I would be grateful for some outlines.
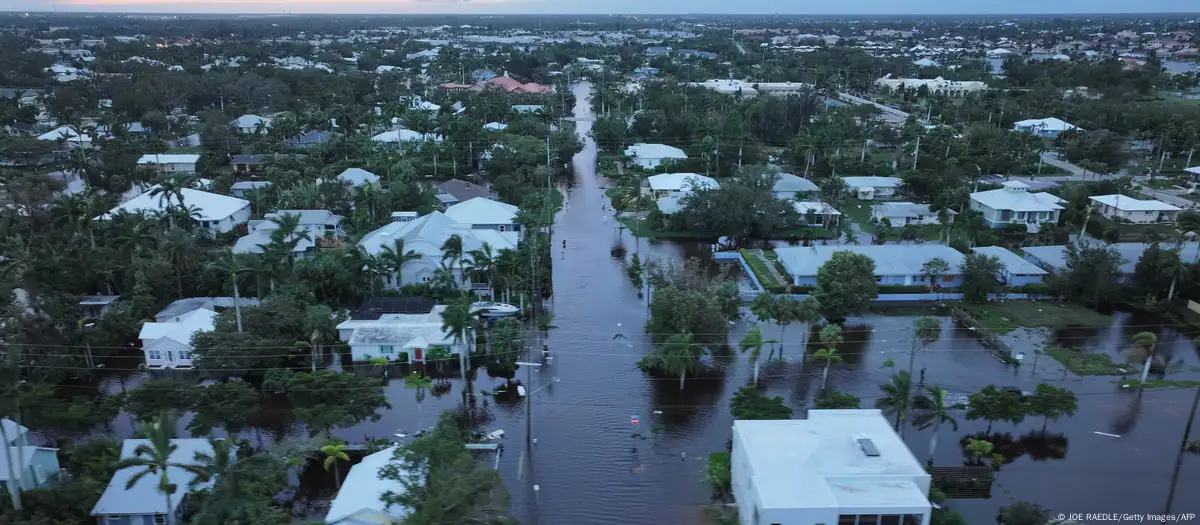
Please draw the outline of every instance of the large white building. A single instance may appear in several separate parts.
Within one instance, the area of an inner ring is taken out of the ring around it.
[[[161,173],[196,173],[196,165],[201,155],[193,154],[148,154],[140,157],[137,163],[140,166],[144,166],[152,168]]]
[[[1063,132],[1068,131],[1079,130],[1076,126],[1054,117],[1041,119],[1030,119],[1014,122],[1012,130],[1032,134],[1045,138],[1056,138]]]
[[[1106,218],[1140,224],[1163,222],[1174,222],[1178,214],[1182,211],[1179,207],[1157,200],[1141,200],[1118,194],[1091,196],[1089,199],[1092,209]]]
[[[151,195],[159,185],[155,185],[140,195],[112,209],[107,213],[97,217],[96,220],[109,220],[119,212],[151,214],[168,212],[170,208],[182,205],[195,210],[199,216],[194,216],[201,228],[208,229],[217,234],[230,231],[240,224],[247,222],[250,216],[250,202],[244,199],[187,188],[181,190],[182,200],[173,196]]]
[[[929,525],[932,506],[928,500],[931,478],[879,410],[809,410],[808,420],[737,420],[733,424],[732,485],[742,525]]]
[[[653,144],[637,143],[627,148],[623,154],[632,158],[632,163],[645,170],[651,171],[665,164],[687,159],[688,155],[682,149],[662,144]]]
[[[641,193],[656,198],[661,198],[676,194],[686,194],[701,188],[714,189],[719,187],[719,183],[713,178],[693,173],[665,173],[648,177],[642,182]]]
[[[871,200],[882,197],[884,198],[893,196],[898,193],[903,184],[903,180],[897,177],[875,176],[846,176],[840,177],[849,191],[860,200]]]
[[[440,348],[445,349],[448,355],[456,357],[467,350],[466,342],[458,340],[444,328],[443,315],[447,307],[443,305],[436,305],[430,312],[416,313],[390,313],[366,316],[356,315],[336,326],[340,338],[349,345],[353,360],[360,361],[377,358],[407,362],[425,362],[429,357],[429,351]]]
[[[1023,224],[1030,232],[1036,232],[1042,223],[1056,224],[1065,201],[1047,192],[1028,192],[1030,185],[1017,181],[1009,181],[1002,184],[1002,188],[970,194],[970,205],[971,209],[982,213],[984,222],[991,228],[1001,228],[1010,224]]]
[[[378,257],[386,246],[394,250],[398,243],[402,243],[404,253],[414,252],[420,257],[405,263],[397,276],[394,272],[384,276],[385,285],[391,290],[407,284],[431,282],[442,265],[443,259],[442,245],[452,236],[456,235],[462,238],[463,254],[479,249],[487,242],[495,257],[503,249],[515,249],[519,241],[519,232],[493,229],[490,224],[475,225],[454,220],[446,214],[436,212],[420,217],[414,212],[397,212],[393,214],[393,222],[369,233],[357,244],[370,255]],[[445,261],[459,286],[468,286],[470,281],[463,276],[462,261]]]
[[[956,81],[946,80],[940,76],[933,79],[893,78],[889,74],[875,81],[877,86],[893,91],[902,88],[916,90],[924,87],[932,94],[961,95],[985,91],[989,88],[986,83],[979,81]]]

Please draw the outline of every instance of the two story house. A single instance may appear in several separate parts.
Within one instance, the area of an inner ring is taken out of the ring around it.
[[[1065,201],[1047,192],[1029,192],[1029,185],[1019,181],[1009,181],[1002,184],[1001,189],[970,193],[970,203],[971,209],[982,213],[985,224],[992,228],[1001,228],[1011,224],[1022,224],[1031,232],[1037,232],[1042,223],[1056,224]]]
[[[446,350],[448,355],[457,356],[467,351],[465,342],[455,340],[454,336],[445,330],[442,316],[447,307],[443,305],[437,305],[421,298],[375,298],[337,327],[340,339],[348,343],[353,360],[360,361],[375,358],[382,358],[407,362],[425,362],[431,350],[440,348]],[[369,304],[379,308],[370,309]]]
[[[482,248],[485,243],[490,247],[493,256],[505,249],[517,248],[519,233],[514,222],[499,215],[491,215],[487,218],[473,217],[468,213],[474,206],[458,210],[464,218],[486,220],[495,222],[470,224],[457,221],[439,211],[421,217],[415,212],[394,212],[392,222],[367,234],[359,241],[358,246],[371,256],[378,256],[387,248],[394,250],[399,248],[406,254],[413,253],[417,255],[415,259],[407,261],[398,272],[392,272],[382,276],[385,284],[389,289],[397,289],[406,284],[431,282],[443,266],[443,254],[442,247],[451,236],[457,236],[462,239],[463,254]],[[459,259],[444,261],[458,286],[470,286],[470,280],[463,272],[463,261]],[[493,202],[486,199],[472,199],[482,201]]]
[[[491,199],[477,197],[448,207],[444,212],[446,216],[457,222],[469,225],[472,230],[494,230],[500,232],[516,232],[521,239],[521,226],[516,221],[518,207]]]
[[[192,337],[196,332],[214,330],[217,313],[205,308],[200,308],[169,319],[165,322],[145,322],[139,334],[145,356],[146,367],[157,369],[168,368],[192,368]]]
[[[286,216],[297,216],[299,221],[296,233],[289,241],[297,241],[293,251],[294,257],[307,257],[315,254],[318,243],[344,238],[345,233],[342,227],[342,217],[325,210],[281,210],[264,214],[264,220],[248,220],[248,234],[238,239],[232,249],[233,253],[262,253],[265,246],[270,244],[272,233],[280,228],[279,220]],[[308,234],[306,238],[300,234]]]

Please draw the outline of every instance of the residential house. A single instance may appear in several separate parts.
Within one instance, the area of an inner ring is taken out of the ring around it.
[[[950,96],[959,96],[989,90],[987,84],[981,81],[955,81],[947,80],[939,76],[933,79],[905,78],[892,78],[890,73],[874,81],[877,86],[892,91],[902,88],[906,90],[919,90],[924,87],[931,95],[940,94]]]
[[[297,242],[292,250],[295,257],[309,257],[316,253],[317,246],[325,240],[339,239],[345,235],[342,225],[342,217],[325,210],[280,210],[275,212],[264,214],[264,220],[248,220],[248,234],[238,239],[232,249],[234,254],[249,253],[263,253],[264,247],[271,243],[273,232],[279,229],[278,218],[291,215],[299,217],[297,232],[288,240]],[[307,239],[303,234],[307,232]]]
[[[270,129],[273,119],[251,114],[247,114],[239,117],[230,123],[239,133],[253,134]]]
[[[972,248],[973,253],[996,258],[1002,266],[997,276],[997,281],[1003,285],[1012,286],[1020,286],[1042,282],[1049,272],[1007,249],[997,246],[988,246]]]
[[[1175,222],[1177,215],[1183,210],[1179,207],[1157,200],[1141,200],[1118,194],[1091,196],[1089,199],[1092,210],[1109,219],[1121,222],[1128,222],[1138,224],[1143,224],[1163,222]]]
[[[653,46],[646,49],[645,54],[650,57],[656,57],[668,55],[672,52],[672,48],[670,47]]]
[[[688,159],[688,155],[681,149],[661,144],[654,144],[636,143],[624,150],[625,155],[632,158],[632,163],[645,170],[652,171],[665,164]]]
[[[693,173],[667,173],[649,176],[641,184],[641,194],[651,196],[657,199],[676,193],[690,193],[698,188],[716,188],[720,186],[715,179],[706,176]]]
[[[909,202],[889,202],[871,206],[871,219],[881,222],[886,218],[893,227],[900,227],[911,224],[916,225],[935,225],[940,223],[937,212],[931,211],[930,206],[926,204],[917,204]],[[958,213],[947,209],[948,214],[952,217]]]
[[[545,94],[554,92],[554,87],[532,83],[523,83],[506,76],[500,76],[483,81],[478,81],[473,84],[464,84],[452,82],[439,85],[443,89],[454,91],[465,91],[480,92],[485,90],[494,89],[513,94]]]
[[[498,77],[498,75],[490,70],[485,68],[477,69],[471,72],[470,77],[476,82],[480,82],[485,83],[493,79]]]
[[[437,185],[436,188],[438,192],[437,199],[445,206],[449,206],[476,198],[481,198],[497,200],[498,196],[495,192],[484,186],[470,182],[457,179],[451,179]]]
[[[91,149],[93,146],[93,136],[86,132],[81,132],[70,126],[61,126],[48,132],[42,134],[37,137],[38,140],[47,141],[60,141],[65,148],[70,149]]]
[[[145,363],[148,368],[159,369],[192,368],[192,337],[196,332],[213,331],[217,315],[215,311],[201,308],[170,319],[165,322],[145,322],[139,334],[145,356]]]
[[[1043,119],[1031,119],[1014,122],[1012,129],[1016,131],[1033,134],[1043,138],[1057,138],[1062,132],[1069,131],[1078,130],[1077,127],[1058,118],[1051,117]]]
[[[484,124],[482,128],[486,131],[503,131],[507,129],[508,125],[503,123],[497,122],[491,122]]]
[[[432,133],[421,133],[406,129],[400,129],[383,132],[376,135],[371,138],[372,141],[377,143],[397,145],[404,143],[417,143],[426,142],[441,143],[443,139],[441,135],[437,135]]]
[[[518,232],[518,240],[522,231],[521,225],[516,222],[518,207],[495,200],[477,197],[448,207],[444,212],[446,216],[457,222],[470,225],[472,230],[494,230],[500,232]]]
[[[94,220],[109,220],[116,214],[121,212],[149,214],[164,213],[172,206],[183,205],[194,209],[200,227],[216,233],[226,232],[247,221],[250,216],[250,202],[243,199],[187,188],[181,190],[182,202],[175,202],[175,197],[168,198],[151,194],[159,185],[155,185],[144,193],[112,209],[107,213],[99,216]]]
[[[432,282],[443,265],[443,253],[440,247],[454,234],[462,239],[463,254],[478,249],[486,242],[496,256],[502,249],[516,249],[518,242],[519,233],[515,231],[501,231],[493,229],[473,229],[471,224],[461,223],[440,212],[435,212],[421,217],[414,212],[393,212],[393,222],[367,234],[357,245],[372,256],[378,256],[386,246],[394,249],[399,242],[403,242],[405,252],[416,252],[420,257],[404,264],[398,276],[393,272],[384,276],[385,284],[389,289],[398,289],[401,285]],[[471,283],[463,274],[461,260],[445,261],[455,282],[461,286],[467,286]]]
[[[436,301],[427,297],[415,296],[411,297],[399,296],[372,297],[365,301],[354,311],[350,315],[348,320],[338,325],[339,340],[347,341],[353,336],[353,330],[361,326],[367,326],[380,319],[385,315],[410,315],[429,314],[438,306]]]
[[[160,173],[196,173],[196,165],[201,155],[193,154],[148,154],[141,156],[137,162],[138,166],[146,166],[156,170]]]
[[[277,161],[288,159],[299,160],[306,158],[304,154],[278,154],[263,154],[233,155],[231,158],[231,165],[234,171],[240,173],[245,173],[258,170],[264,167],[268,162]]]
[[[739,505],[740,524],[745,525],[777,524],[782,525],[850,524],[871,525],[929,525],[932,506],[928,498],[932,477],[915,457],[880,410],[809,410],[807,420],[734,420],[731,461],[731,482],[733,495]]]
[[[781,247],[774,251],[795,286],[815,286],[818,270],[838,252],[846,251],[870,257],[875,263],[874,272],[877,284],[889,286],[900,286],[929,285],[927,278],[921,274],[923,265],[933,259],[940,258],[950,265],[951,271],[942,277],[934,286],[949,288],[958,288],[962,282],[960,266],[964,259],[963,254],[947,246],[930,244],[918,245],[889,244],[885,245],[816,245],[809,247]]]
[[[634,74],[644,75],[648,77],[651,77],[659,74],[659,69],[652,67],[638,67],[633,70]]]
[[[398,447],[390,447],[366,456],[358,463],[352,466],[342,483],[325,516],[325,525],[366,525],[400,523],[408,516],[410,510],[398,504],[388,504],[383,501],[384,494],[398,495],[406,493],[405,483],[400,480],[383,478],[380,471],[388,466],[397,452]]]
[[[851,194],[862,200],[872,200],[878,198],[886,198],[896,195],[899,191],[903,184],[902,179],[895,177],[867,176],[846,176],[841,178]]]
[[[94,296],[86,297],[79,302],[79,313],[81,318],[86,319],[98,319],[111,310],[120,302],[120,296],[100,295]]]
[[[719,57],[717,53],[690,49],[678,49],[675,53],[683,58],[715,59]]]
[[[830,205],[817,201],[794,201],[791,202],[793,207],[803,220],[806,225],[825,225],[828,217],[828,224],[832,225],[839,222],[842,214]]]
[[[1030,246],[1021,248],[1025,259],[1052,273],[1057,273],[1066,268],[1066,245],[1056,246]],[[1143,253],[1151,245],[1146,243],[1111,243],[1103,245],[1118,254],[1123,259],[1119,269],[1121,276],[1119,282],[1127,282],[1132,280],[1136,264],[1140,259]],[[1187,262],[1197,260],[1200,256],[1200,244],[1193,242],[1186,242],[1181,245],[1178,253],[1180,260]]]
[[[802,200],[816,197],[819,193],[819,187],[808,179],[789,173],[778,173],[772,189],[772,193],[776,199],[784,200],[789,199],[798,200]]]
[[[231,184],[230,192],[234,197],[243,198],[249,193],[255,191],[264,190],[272,185],[272,183],[268,181],[242,181]]]
[[[0,440],[0,445],[20,445],[22,446],[26,444],[26,437],[29,432],[28,428],[18,424],[11,419],[5,418],[0,418],[0,431],[2,431],[5,439]]]
[[[332,137],[332,133],[327,131],[308,131],[287,139],[284,141],[284,145],[288,147],[300,149],[305,149],[324,144],[328,142]]]
[[[171,523],[180,523],[191,490],[210,487],[215,480],[196,484],[196,474],[178,465],[198,465],[197,454],[212,456],[214,452],[209,439],[171,439],[172,451],[167,460],[173,465],[158,474],[143,476],[134,481],[135,475],[142,471],[143,467],[127,467],[117,471],[90,513],[100,525],[160,525],[166,522],[167,514],[173,516]],[[120,459],[133,459],[139,457],[136,451],[139,446],[151,446],[150,441],[145,439],[125,439],[122,444]],[[169,486],[174,487],[174,491],[168,499],[160,489],[164,477]]]
[[[0,490],[7,489],[10,482],[24,490],[31,490],[45,487],[58,479],[60,474],[60,467],[57,454],[59,449],[34,446],[9,446],[6,453],[0,453]]]
[[[340,173],[337,177],[338,180],[349,184],[353,188],[361,188],[368,185],[378,187],[380,184],[380,178],[374,173],[358,168],[349,168]]]
[[[513,112],[520,113],[535,113],[544,111],[544,105],[512,105],[511,108]]]
[[[380,314],[377,319],[351,319],[338,325],[339,336],[349,332],[349,338],[343,340],[350,346],[352,360],[363,361],[379,357],[404,362],[426,362],[432,349],[445,349],[449,355],[456,356],[467,351],[466,344],[444,329],[443,314],[447,307],[443,305],[437,305],[430,312],[407,314]]]
[[[200,309],[206,309],[220,313],[235,307],[235,302],[243,308],[262,305],[258,298],[208,297],[183,298],[174,301],[155,314],[155,323],[167,323],[176,318]]]
[[[970,193],[970,208],[982,213],[985,224],[992,228],[1001,228],[1011,224],[1024,224],[1030,232],[1036,232],[1042,223],[1056,224],[1065,201],[1047,192],[1029,192],[1029,185],[1019,181],[1006,181],[999,189]]]

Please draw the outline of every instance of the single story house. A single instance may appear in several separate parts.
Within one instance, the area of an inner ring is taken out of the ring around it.
[[[337,325],[339,335],[350,334],[345,340],[350,347],[353,360],[362,361],[379,357],[406,362],[425,362],[429,351],[438,348],[446,349],[453,357],[466,351],[466,344],[462,341],[456,341],[453,335],[444,329],[442,316],[447,307],[443,305],[437,305],[430,312],[410,314],[380,314],[377,319],[352,319]]]
[[[148,154],[140,157],[137,163],[140,166],[147,166],[156,170],[161,173],[196,173],[196,165],[201,155],[193,154]]]
[[[15,422],[11,419],[7,418],[0,418],[0,430],[2,430],[4,438],[7,438],[7,442],[3,444],[3,440],[0,440],[0,444],[15,445],[24,445],[26,442],[26,436],[29,432],[28,428]]]
[[[437,185],[436,188],[438,192],[437,197],[440,202],[445,206],[449,206],[476,198],[482,198],[494,200],[498,200],[498,194],[484,186],[470,182],[457,179],[451,179]]]
[[[428,142],[441,143],[443,139],[441,135],[437,135],[432,133],[421,133],[406,129],[400,129],[383,132],[373,136],[371,140],[376,143],[389,144],[412,143]]]
[[[358,463],[352,466],[342,483],[325,517],[325,525],[353,525],[401,523],[411,510],[396,504],[389,505],[383,502],[383,495],[389,493],[396,495],[402,494],[407,490],[402,480],[386,479],[381,476],[381,470],[388,466],[398,451],[398,447],[391,447],[366,456]]]
[[[0,490],[7,489],[10,482],[24,490],[31,490],[44,487],[58,479],[60,472],[60,467],[57,454],[59,449],[34,446],[9,446],[7,453],[0,453]],[[10,471],[10,460],[12,463]]]
[[[96,319],[101,317],[114,308],[120,301],[120,296],[98,295],[83,298],[78,304],[80,317],[84,319]]]
[[[518,246],[519,232],[484,228],[474,229],[471,224],[459,222],[440,212],[435,212],[421,217],[415,212],[393,212],[393,222],[366,234],[357,245],[372,256],[378,256],[386,246],[394,249],[398,243],[403,242],[405,252],[416,252],[420,257],[405,263],[400,272],[392,272],[383,276],[385,284],[391,290],[406,284],[430,282],[442,267],[443,253],[441,247],[452,234],[462,238],[463,254],[478,249],[487,243],[495,255],[504,249],[514,249]],[[463,273],[460,261],[447,261],[451,266],[450,271],[459,285],[465,287],[471,284]]]
[[[972,248],[973,253],[994,257],[1003,265],[997,277],[999,283],[1009,286],[1020,286],[1042,282],[1048,273],[1047,271],[1007,249],[997,246],[988,246]]]
[[[807,419],[761,420],[734,420],[731,459],[731,485],[744,525],[781,524],[795,525],[838,524],[929,525],[933,508],[928,498],[932,477],[917,459],[880,410],[808,410]]]
[[[805,200],[819,195],[819,187],[808,179],[789,173],[778,173],[772,189],[772,193],[776,199],[784,200],[788,199],[799,200]]]
[[[175,318],[199,309],[207,309],[219,313],[234,308],[235,298],[231,297],[195,297],[179,299],[174,301],[155,314],[155,323],[166,323]],[[243,297],[236,300],[242,308],[261,305],[260,299]]]
[[[874,260],[876,281],[879,285],[899,286],[930,285],[922,272],[923,265],[933,259],[939,258],[949,263],[950,271],[934,286],[957,289],[962,283],[961,265],[965,258],[962,253],[943,245],[909,245],[891,244],[887,245],[817,245],[809,247],[785,247],[776,249],[775,253],[795,286],[816,286],[818,270],[833,257],[834,253],[845,251],[867,256]]]
[[[1078,130],[1076,126],[1057,118],[1052,117],[1041,119],[1031,119],[1014,122],[1012,129],[1016,131],[1035,135],[1044,138],[1056,138],[1063,132],[1067,131]]]
[[[355,188],[360,188],[369,185],[378,187],[380,184],[380,179],[376,174],[360,168],[349,168],[340,173],[336,178],[340,181],[348,183]]]
[[[155,525],[164,523],[168,514],[174,516],[170,523],[180,523],[190,490],[210,487],[214,481],[195,485],[196,474],[178,466],[169,466],[165,473],[168,483],[176,489],[170,498],[170,509],[165,496],[159,489],[163,474],[143,476],[134,483],[127,487],[135,475],[143,469],[139,467],[127,467],[117,471],[91,511],[99,524],[108,525]],[[171,439],[172,452],[167,460],[173,465],[198,465],[197,454],[213,455],[214,451],[208,439]],[[122,444],[120,459],[138,458],[137,448],[142,445],[151,446],[148,439],[125,439]]]
[[[694,189],[701,188],[715,189],[719,187],[718,182],[713,178],[693,173],[665,173],[648,177],[642,182],[641,194],[651,196],[655,198],[662,198],[674,193],[691,193]]]
[[[165,322],[145,322],[138,336],[141,341],[146,367],[155,369],[192,368],[192,337],[196,332],[213,331],[218,313],[211,310],[201,308],[170,319]]]
[[[324,144],[328,142],[332,137],[332,133],[327,131],[308,131],[287,139],[284,142],[284,146],[301,149],[305,149]]]
[[[274,154],[263,154],[233,155],[231,158],[231,165],[234,171],[240,173],[244,173],[260,169],[271,161],[278,161],[288,159],[300,160],[307,157],[303,154],[285,154],[278,153]]]
[[[872,200],[876,198],[883,198],[890,197],[898,193],[903,183],[902,179],[895,177],[867,176],[846,176],[841,178],[851,194],[862,200]]]
[[[813,225],[819,225],[824,223],[825,217],[829,217],[831,225],[839,222],[842,214],[830,205],[817,201],[792,201],[793,207],[797,212],[804,219],[806,224]],[[812,220],[808,220],[811,216]]]
[[[244,198],[249,192],[266,189],[272,185],[272,183],[268,181],[242,181],[231,184],[230,193],[234,196],[240,198]]]
[[[933,225],[940,224],[937,212],[932,212],[928,204],[917,204],[909,202],[889,202],[871,206],[871,218],[881,223],[885,218],[894,227],[901,227],[907,225]],[[947,210],[951,217],[958,214],[952,210]]]
[[[486,131],[503,131],[507,129],[508,125],[503,123],[497,122],[490,122],[483,125],[482,129]]]
[[[687,159],[688,155],[681,149],[663,144],[656,144],[637,143],[625,149],[624,154],[632,159],[633,164],[645,170],[652,171],[665,164]]]
[[[1025,259],[1052,273],[1056,273],[1066,268],[1066,245],[1056,246],[1033,246],[1021,248],[1025,255]],[[1109,249],[1119,254],[1122,259],[1120,269],[1122,281],[1128,281],[1133,277],[1136,264],[1150,244],[1144,243],[1112,243],[1104,245]],[[1200,244],[1193,242],[1182,243],[1179,252],[1180,260],[1187,262],[1196,261],[1200,256]],[[1163,249],[1173,249],[1173,245],[1163,244]]]
[[[476,230],[482,229],[503,232],[522,232],[521,225],[515,222],[519,207],[494,200],[478,197],[448,207],[444,212],[446,216],[457,222],[470,225],[471,229]]]
[[[343,341],[348,341],[353,334],[353,330],[361,326],[368,326],[379,320],[385,315],[403,314],[408,315],[422,315],[431,313],[438,305],[435,300],[425,297],[382,296],[368,299],[361,304],[355,311],[350,314],[350,318],[337,326],[339,339]]]
[[[1031,232],[1036,232],[1042,223],[1056,224],[1063,209],[1064,200],[1047,192],[1029,192],[1029,185],[1019,181],[1006,181],[999,189],[970,193],[970,208],[982,213],[985,224],[992,228],[1001,228],[1011,224],[1023,224]]]
[[[250,216],[250,202],[243,199],[187,188],[181,190],[182,202],[174,202],[173,196],[170,201],[157,195],[150,195],[159,185],[155,185],[140,195],[114,208],[107,213],[97,217],[96,220],[110,220],[112,216],[120,212],[150,214],[167,212],[170,206],[182,205],[194,208],[198,215],[197,220],[201,228],[209,229],[214,233],[230,232],[238,225],[246,222]]]
[[[1088,197],[1092,210],[1107,218],[1118,221],[1140,224],[1163,222],[1175,222],[1176,218],[1182,209],[1176,206],[1157,200],[1141,200],[1117,194]]]
[[[270,129],[273,119],[251,114],[247,114],[239,117],[231,122],[231,126],[235,128],[238,132],[250,134],[257,133],[260,129],[264,131]]]

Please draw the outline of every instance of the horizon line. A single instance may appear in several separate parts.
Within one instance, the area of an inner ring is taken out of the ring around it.
[[[868,17],[872,16],[955,17],[987,16],[992,17],[1037,17],[1060,16],[1078,17],[1093,16],[1191,16],[1200,15],[1200,10],[1190,12],[1176,11],[1151,12],[1123,11],[1019,13],[986,12],[972,13],[888,13],[884,12],[870,13],[725,13],[713,12],[657,13],[532,12],[518,13],[511,12],[445,13],[415,12],[411,13],[395,12],[293,12],[252,12],[150,11],[63,11],[42,8],[17,10],[0,8],[0,15],[54,14],[59,15],[160,15],[173,16],[188,15],[211,16],[421,16],[445,16],[468,17],[491,16],[569,16],[624,17],[628,16],[643,17],[653,16],[670,17],[693,16],[768,17]]]

